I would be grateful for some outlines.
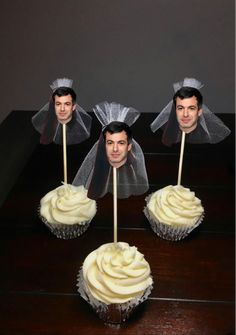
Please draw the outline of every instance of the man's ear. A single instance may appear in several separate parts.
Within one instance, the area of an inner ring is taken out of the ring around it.
[[[198,110],[198,115],[199,117],[202,113],[202,108]]]
[[[72,112],[73,111],[76,109],[76,104],[73,104]]]
[[[130,151],[132,147],[132,143],[128,144],[128,151]]]

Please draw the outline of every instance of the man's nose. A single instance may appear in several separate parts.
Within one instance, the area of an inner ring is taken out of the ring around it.
[[[65,110],[65,107],[62,103],[61,105],[61,109],[62,111]]]
[[[118,150],[118,146],[115,142],[113,146],[113,151],[117,151]]]
[[[188,108],[185,108],[184,111],[184,117],[188,117],[189,113],[188,112]]]

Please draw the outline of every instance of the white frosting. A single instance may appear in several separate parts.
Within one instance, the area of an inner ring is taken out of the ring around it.
[[[77,187],[69,184],[65,184],[47,193],[41,200],[40,203],[40,215],[46,219],[48,223],[55,224],[69,224],[67,225],[82,223],[88,221],[92,219],[96,213],[96,202],[92,200],[87,197],[87,190],[82,186]]]
[[[176,186],[169,185],[164,188],[157,191],[151,195],[150,199],[147,204],[148,209],[159,222],[166,224],[170,226],[183,225],[189,226],[190,225],[194,225],[201,215],[203,214],[204,210],[201,204],[201,200],[195,197],[195,193],[184,187],[180,185],[174,185]]]
[[[83,264],[83,276],[85,285],[93,297],[107,304],[116,303],[123,303],[142,295],[143,293],[153,282],[150,274],[150,267],[148,263],[144,258],[144,255],[139,252],[136,247],[130,247],[126,242],[119,242],[117,243],[110,243],[102,245],[87,256]]]

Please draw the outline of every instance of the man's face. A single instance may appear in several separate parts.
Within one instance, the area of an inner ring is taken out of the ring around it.
[[[75,104],[73,104],[72,98],[70,94],[67,94],[69,95],[58,97],[60,96],[55,95],[54,105],[55,107],[55,111],[57,118],[60,123],[66,123],[70,121],[72,117],[72,114],[75,109]]]
[[[189,133],[193,131],[197,126],[198,118],[202,113],[202,109],[199,109],[198,106],[197,100],[195,96],[192,96],[194,97],[183,99],[179,99],[181,98],[177,97],[176,102],[176,114],[180,129],[186,133]]]
[[[121,132],[112,134],[108,132],[106,132],[105,136],[105,140],[106,152],[109,163],[114,167],[118,168],[124,164],[126,162],[128,153],[131,150],[132,144],[128,144],[127,133],[124,131]]]

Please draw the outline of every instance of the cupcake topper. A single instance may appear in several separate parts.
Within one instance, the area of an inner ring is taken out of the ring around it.
[[[62,135],[62,126],[65,122],[67,125],[67,144],[77,144],[89,138],[92,118],[76,103],[76,94],[72,88],[73,80],[66,78],[59,78],[54,81],[50,86],[52,90],[50,97],[49,102],[44,105],[32,118],[32,122],[35,129],[41,134],[40,139],[40,144],[48,144],[53,142],[57,144],[63,144],[62,141],[63,136]],[[71,96],[73,105],[71,109],[65,107],[62,113],[62,118],[56,114],[55,102],[55,98],[58,97],[58,98],[69,95]],[[63,120],[67,115],[69,113],[68,119]]]
[[[129,127],[137,120],[140,115],[138,111],[131,107],[124,107],[123,105],[113,102],[111,103],[105,102],[95,105],[94,112],[103,127],[98,141],[94,145],[84,160],[74,179],[73,184],[77,186],[82,185],[88,190],[88,197],[92,199],[96,199],[103,196],[108,192],[113,192],[112,183],[112,166],[107,156],[104,136],[104,132],[109,125],[114,122],[122,123]],[[118,182],[117,195],[118,198],[127,198],[131,195],[135,195],[142,194],[148,190],[148,182],[144,158],[142,150],[138,143],[132,138],[132,148],[127,155],[127,159],[124,164],[117,169],[117,178]]]
[[[95,199],[104,196],[108,191],[113,191],[113,241],[116,247],[117,245],[117,197],[126,198],[133,194],[140,194],[145,193],[148,187],[148,183],[143,153],[139,145],[132,137],[130,126],[136,121],[140,114],[139,112],[132,108],[128,108],[116,103],[110,103],[104,102],[95,106],[94,111],[95,114],[102,125],[102,131],[99,139],[86,157],[77,174],[73,182],[76,185],[84,185],[88,190],[88,197]],[[112,181],[110,181],[111,169],[112,171]],[[117,178],[119,181],[119,190],[117,184]]]
[[[32,117],[32,122],[36,130],[41,134],[40,141],[41,144],[48,144],[52,142],[63,145],[63,157],[64,179],[64,183],[67,183],[67,144],[74,144],[79,143],[86,139],[90,136],[91,121],[92,119],[76,102],[76,94],[72,88],[73,80],[66,78],[58,78],[50,86],[52,90],[50,101],[40,109],[41,110]]]
[[[163,128],[163,132],[162,141],[165,145],[170,146],[174,143],[178,143],[181,139],[181,130],[179,120],[177,120],[175,104],[176,98],[178,97],[178,93],[181,93],[180,99],[190,98],[196,94],[202,99],[201,94],[199,90],[203,87],[202,83],[194,78],[185,78],[182,82],[178,82],[173,84],[175,94],[172,100],[168,103],[151,124],[150,127],[153,132],[156,132],[159,128]],[[204,103],[200,106],[201,112],[198,116],[196,127],[186,135],[186,141],[192,143],[217,143],[223,140],[230,134],[230,130],[224,124]],[[181,89],[185,88],[185,90]]]
[[[185,78],[182,82],[174,83],[173,85],[175,93],[172,99],[151,124],[150,126],[153,132],[154,132],[161,127],[165,128],[163,130],[162,142],[169,146],[180,141],[181,138],[181,146],[178,175],[178,185],[181,185],[181,179],[183,160],[185,141],[192,143],[218,143],[231,133],[230,131],[217,116],[209,110],[207,106],[202,103],[203,98],[199,90],[203,87],[202,83],[194,78]]]

